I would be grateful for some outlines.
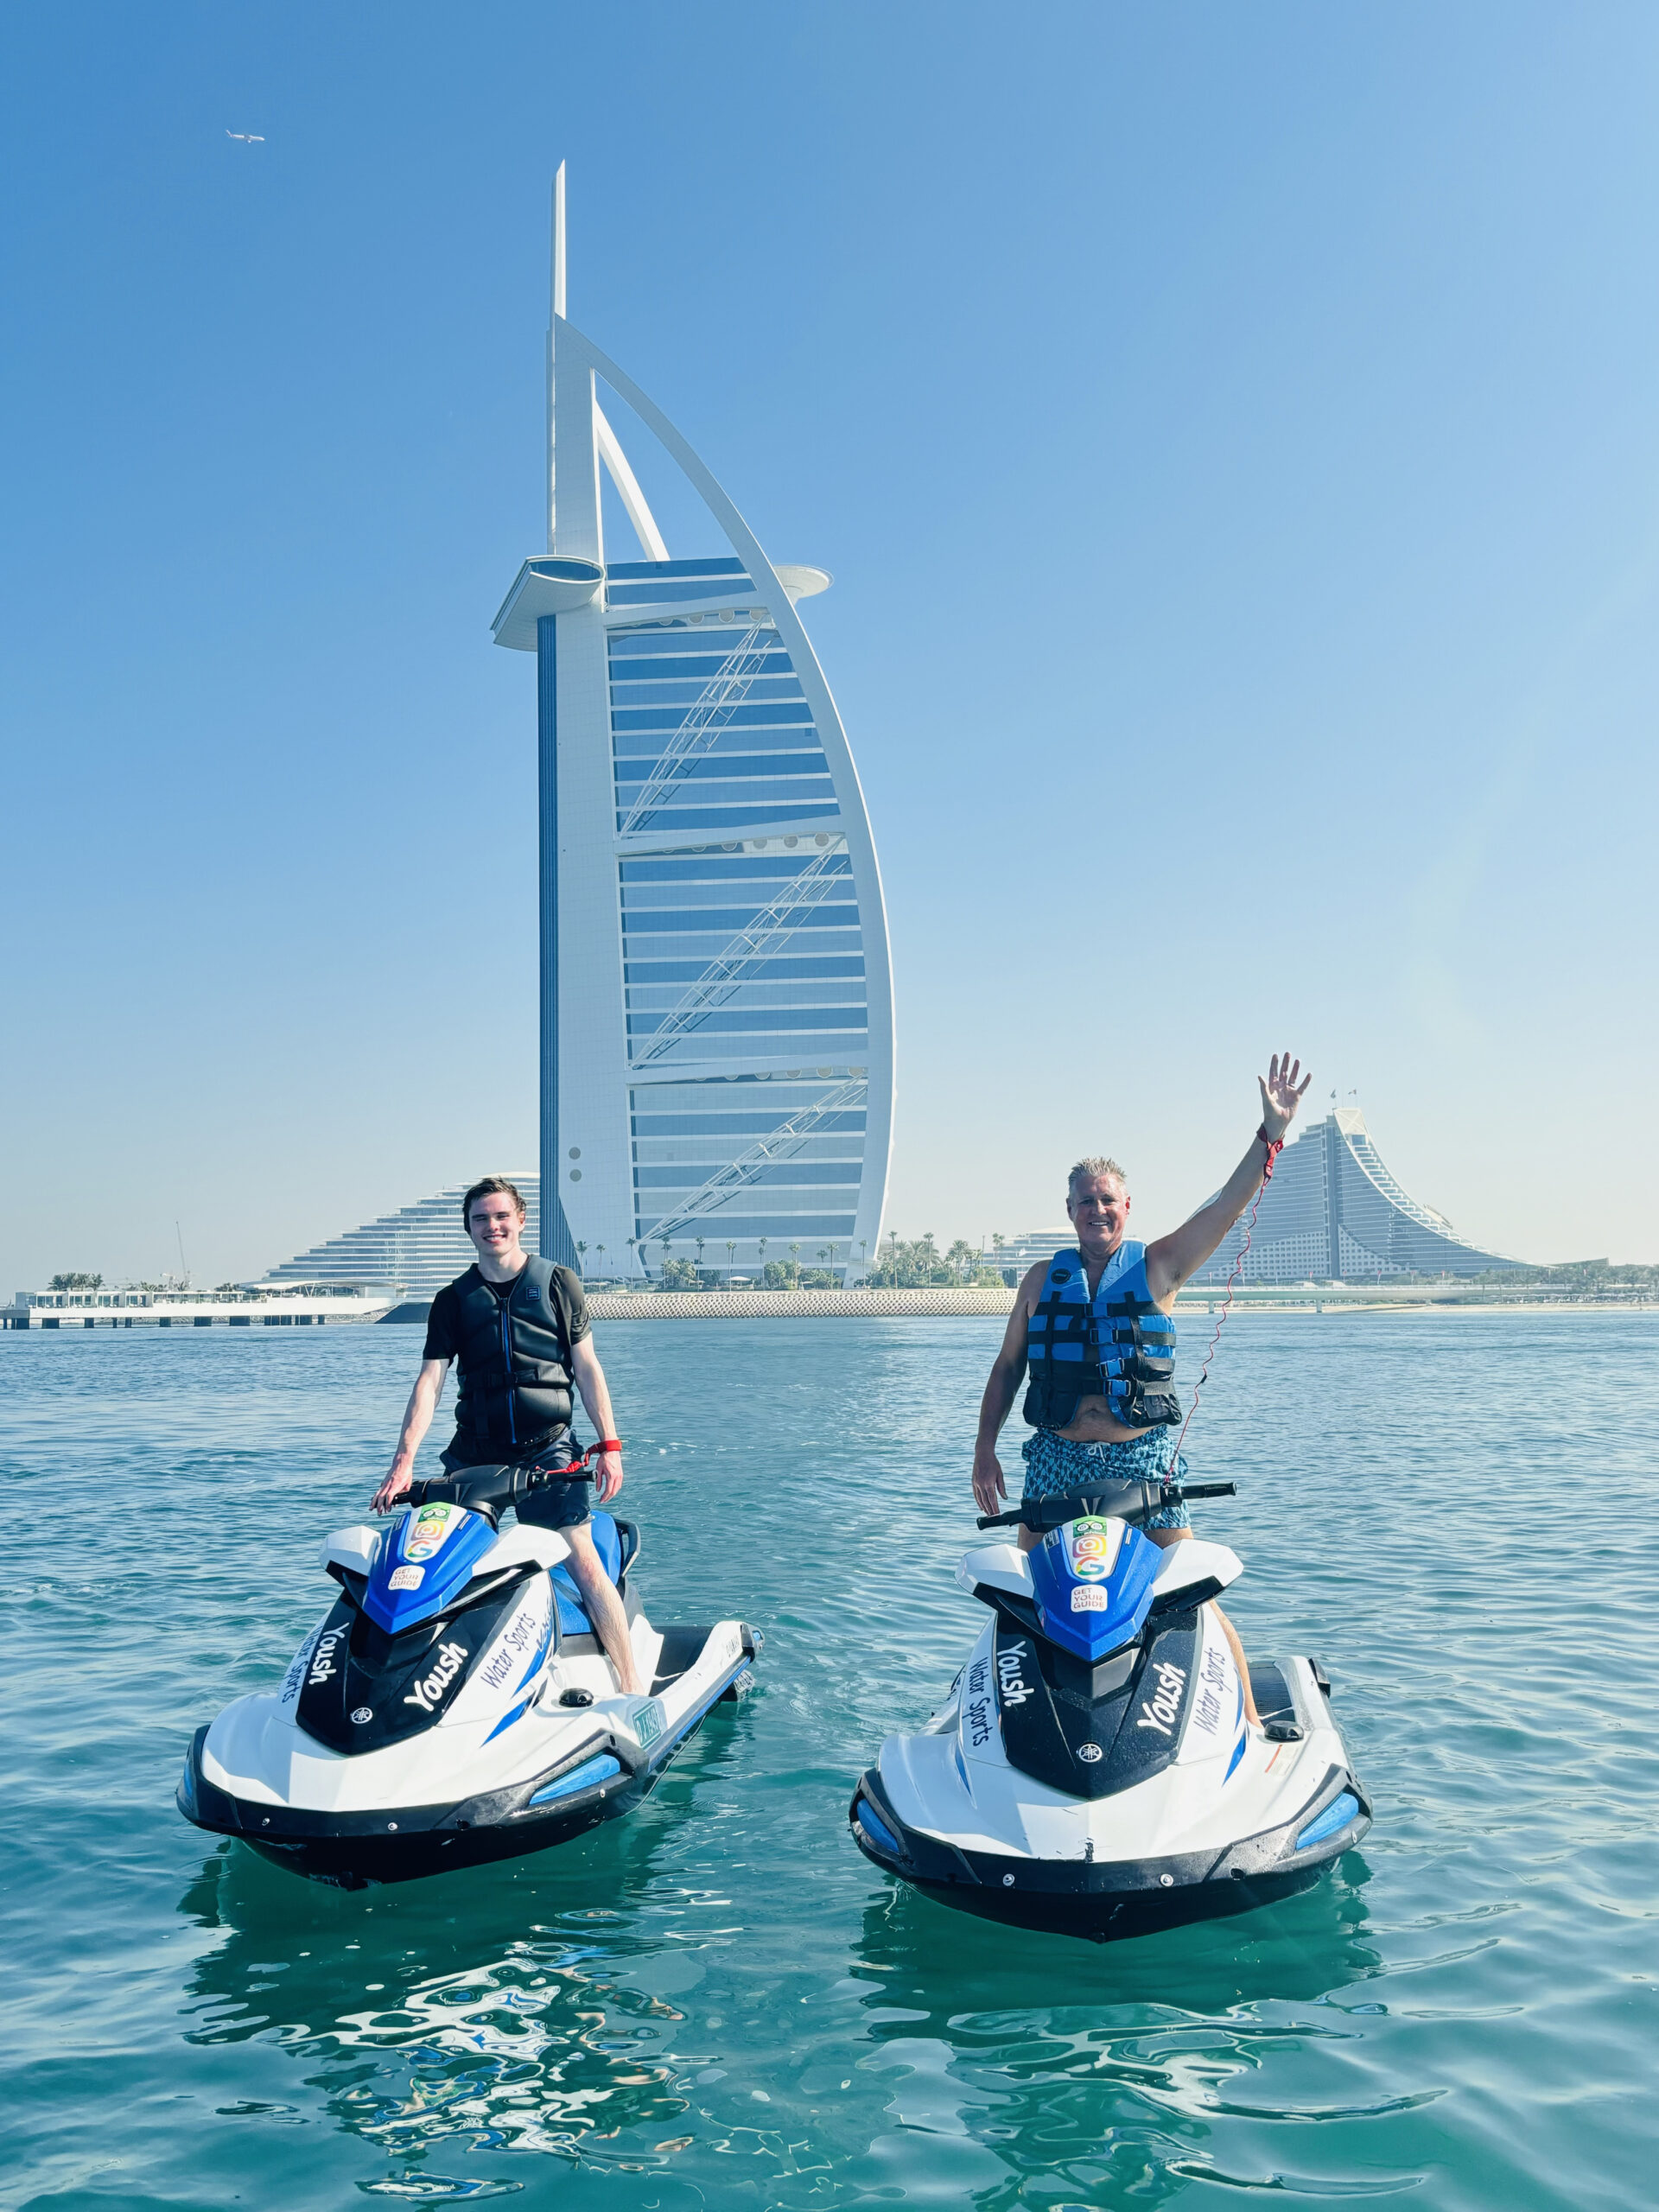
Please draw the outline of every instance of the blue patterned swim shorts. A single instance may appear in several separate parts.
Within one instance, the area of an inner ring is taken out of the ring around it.
[[[1173,1433],[1161,1426],[1121,1442],[1080,1442],[1063,1438],[1050,1429],[1039,1429],[1024,1442],[1022,1452],[1026,1465],[1022,1499],[1028,1501],[1085,1491],[1104,1480],[1177,1481],[1188,1471],[1185,1456],[1175,1456]],[[1192,1524],[1185,1504],[1161,1509],[1145,1523],[1150,1529],[1185,1529]]]

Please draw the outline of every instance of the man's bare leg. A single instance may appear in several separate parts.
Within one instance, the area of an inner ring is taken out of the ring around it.
[[[617,1672],[620,1689],[623,1694],[643,1694],[646,1688],[638,1674],[624,1605],[616,1588],[600,1560],[588,1527],[584,1523],[559,1530],[569,1548],[569,1565],[601,1642]]]

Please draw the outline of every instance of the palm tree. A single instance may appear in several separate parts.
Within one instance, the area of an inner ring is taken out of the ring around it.
[[[578,1240],[576,1243],[576,1248],[579,1256],[579,1263],[578,1273],[585,1273],[582,1263],[588,1246],[585,1241]]]
[[[728,1239],[725,1241],[728,1256],[728,1287],[730,1287],[734,1262],[735,1240]]]
[[[630,1236],[626,1240],[627,1246],[630,1253],[630,1266],[629,1272],[632,1273],[632,1267],[635,1253],[635,1249],[638,1240],[633,1236]]]
[[[595,1248],[599,1259],[601,1273],[601,1280],[604,1274],[604,1259],[605,1247],[602,1243],[597,1243]]]
[[[769,1239],[766,1236],[760,1236],[758,1240],[758,1253],[764,1282],[766,1255]]]
[[[705,1237],[700,1235],[696,1237],[699,1280],[699,1287],[701,1287],[701,1278]]]
[[[868,1279],[868,1240],[860,1240],[861,1264],[861,1279]]]

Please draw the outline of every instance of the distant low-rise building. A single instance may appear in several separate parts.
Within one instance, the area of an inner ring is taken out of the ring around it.
[[[980,1253],[981,1263],[1012,1277],[1015,1281],[1035,1262],[1050,1261],[1057,1252],[1076,1244],[1076,1233],[1069,1223],[1063,1222],[1056,1227],[1037,1230],[986,1243]]]
[[[10,1305],[0,1308],[0,1326],[7,1330],[74,1331],[107,1326],[111,1328],[314,1325],[380,1321],[392,1305],[390,1294],[378,1285],[340,1279],[280,1285],[227,1285],[214,1290],[193,1290],[187,1285],[59,1289],[16,1292]]]
[[[429,1298],[470,1266],[477,1255],[462,1224],[461,1205],[468,1184],[460,1182],[416,1203],[321,1243],[269,1270],[268,1282],[355,1282],[367,1280],[385,1284],[414,1299]],[[528,1219],[523,1243],[529,1251],[538,1249],[540,1187],[537,1174],[520,1172],[509,1176],[524,1197]]]

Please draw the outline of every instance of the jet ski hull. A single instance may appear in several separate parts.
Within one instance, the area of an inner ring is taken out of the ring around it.
[[[219,1788],[201,1770],[207,1727],[197,1730],[177,1792],[178,1808],[198,1827],[238,1838],[274,1865],[324,1884],[348,1889],[415,1879],[474,1865],[539,1852],[566,1842],[636,1809],[653,1789],[676,1753],[695,1735],[713,1704],[736,1694],[734,1667],[707,1703],[682,1727],[658,1758],[630,1771],[615,1755],[618,1747],[589,1746],[584,1764],[603,1763],[613,1771],[539,1805],[535,1783],[486,1794],[459,1803],[385,1807],[361,1812],[333,1812],[262,1802]]]
[[[407,1880],[555,1847],[635,1808],[717,1701],[738,1694],[764,1638],[740,1620],[653,1629],[628,1578],[639,1550],[637,1529],[596,1509],[591,1519],[594,1544],[624,1608],[635,1667],[651,1692],[622,1694],[570,1573],[564,1536],[531,1522],[500,1534],[496,1515],[537,1487],[541,1471],[499,1467],[412,1485],[408,1511],[384,1529],[363,1523],[337,1530],[323,1544],[322,1564],[341,1594],[297,1650],[276,1690],[238,1698],[193,1738],[175,1796],[179,1811],[200,1829],[243,1840],[273,1865],[341,1888]]]
[[[730,1655],[724,1664],[690,1688],[690,1698],[676,1700],[671,1688],[658,1694],[664,1727],[646,1754],[620,1735],[589,1736],[573,1748],[567,1739],[545,1772],[455,1802],[404,1803],[389,1801],[364,1810],[304,1806],[226,1787],[207,1770],[213,1760],[211,1738],[235,1713],[195,1732],[176,1793],[178,1809],[198,1827],[240,1839],[273,1864],[321,1883],[349,1889],[407,1880],[550,1848],[634,1810],[650,1793],[676,1754],[694,1736],[715,1704],[739,1694],[740,1679],[754,1655],[754,1634],[737,1624],[723,1624],[701,1633],[706,1651],[718,1636]]]
[[[1009,1923],[1101,1939],[1235,1913],[1303,1887],[1369,1831],[1372,1809],[1331,1712],[1329,1678],[1308,1658],[1257,1662],[1255,1684],[1268,1734],[1245,1727],[1243,1688],[1219,1627],[1206,1608],[1168,1608],[1131,1643],[1097,1665],[1054,1654],[1022,1616],[1003,1607],[1009,1592],[996,1592],[995,1612],[939,1712],[916,1734],[891,1737],[855,1789],[849,1815],[855,1840],[871,1862],[954,1907]],[[1195,1542],[1174,1565],[1183,1573],[1205,1567]],[[981,1568],[1012,1575],[1024,1567],[984,1554]]]
[[[907,1822],[897,1810],[877,1768],[865,1771],[849,1811],[855,1841],[871,1862],[947,1905],[1010,1925],[1107,1940],[1239,1913],[1312,1885],[1327,1864],[1358,1843],[1370,1827],[1370,1802],[1351,1768],[1329,1768],[1314,1796],[1294,1818],[1273,1828],[1217,1847],[1124,1859],[1046,1858],[980,1848]],[[1332,1815],[1345,1815],[1328,1834],[1298,1848],[1298,1838]]]
[[[239,1839],[275,1866],[327,1885],[350,1889],[407,1880],[552,1847],[636,1808],[654,1786],[667,1762],[632,1774],[616,1762],[611,1776],[550,1804],[531,1806],[524,1790],[498,1792],[458,1804],[407,1806],[341,1813],[267,1803],[218,1788],[201,1770],[207,1728],[197,1730],[177,1792],[178,1808],[200,1828]]]

